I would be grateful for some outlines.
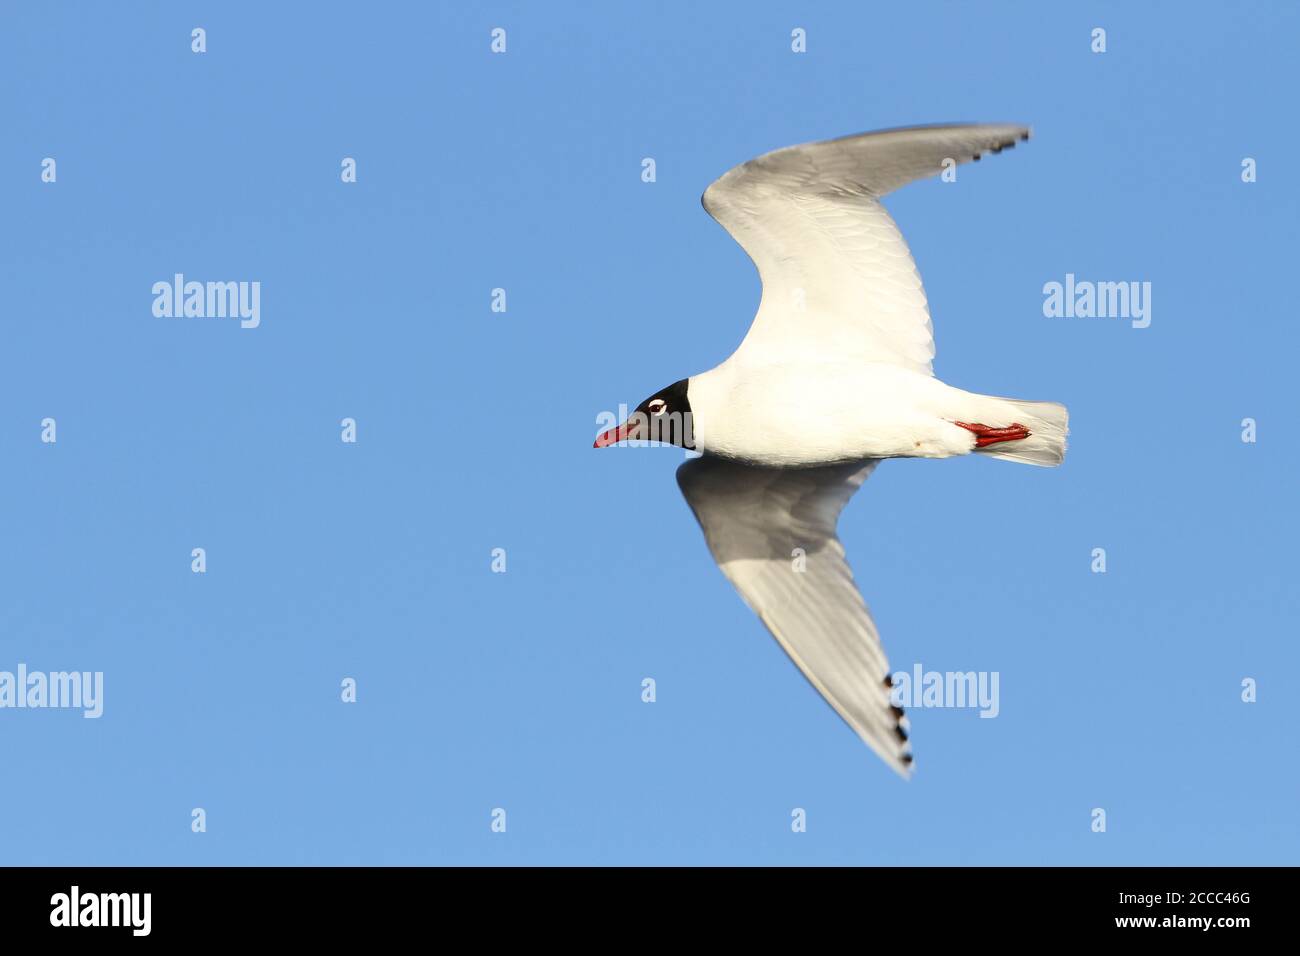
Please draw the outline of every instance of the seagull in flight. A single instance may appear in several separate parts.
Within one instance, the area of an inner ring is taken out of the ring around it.
[[[734,353],[717,367],[671,384],[642,402],[626,421],[596,437],[595,448],[645,440],[674,444],[701,453],[680,467],[676,476],[718,566],[812,685],[869,747],[902,776],[910,776],[913,763],[903,711],[891,697],[890,668],[875,625],[852,575],[837,533],[838,514],[883,458],[944,458],[972,453],[1040,466],[1057,466],[1064,459],[1068,421],[1064,405],[988,396],[951,387],[933,376],[933,329],[919,272],[900,231],[879,200],[903,185],[1028,140],[1029,129],[1019,125],[969,124],[894,129],[778,149],[731,169],[705,190],[702,205],[745,250],[761,274],[762,300],[748,333]]]

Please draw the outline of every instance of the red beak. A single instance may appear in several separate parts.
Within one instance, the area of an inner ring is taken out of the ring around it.
[[[597,436],[593,448],[602,448],[617,444],[626,440],[635,438],[637,434],[639,423],[629,420],[615,428],[606,431]]]

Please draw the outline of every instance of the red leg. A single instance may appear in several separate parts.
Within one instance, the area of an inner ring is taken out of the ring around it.
[[[953,424],[971,431],[976,437],[976,447],[981,448],[998,443],[1019,440],[1030,437],[1031,433],[1026,427],[1019,423],[1013,423],[1009,427],[993,428],[980,423],[967,423],[954,421]]]

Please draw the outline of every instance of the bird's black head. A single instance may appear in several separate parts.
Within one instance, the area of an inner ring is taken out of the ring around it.
[[[694,449],[692,414],[688,397],[688,379],[683,379],[659,391],[642,402],[622,424],[599,435],[593,446],[599,448],[630,440],[667,443],[690,449]]]

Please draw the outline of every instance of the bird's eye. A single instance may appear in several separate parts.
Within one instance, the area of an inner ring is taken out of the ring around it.
[[[662,400],[656,399],[647,404],[647,408],[650,413],[655,416],[662,415],[666,409],[666,403]]]

